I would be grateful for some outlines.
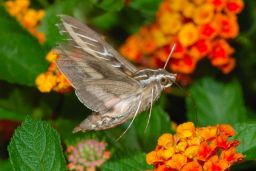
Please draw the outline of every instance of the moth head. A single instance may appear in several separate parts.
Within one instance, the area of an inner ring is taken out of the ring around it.
[[[177,74],[170,73],[163,69],[158,69],[157,71],[157,75],[156,77],[158,81],[162,88],[166,88],[172,86],[172,85],[176,80]]]
[[[177,74],[173,74],[168,72],[164,69],[159,69],[155,70],[149,69],[144,69],[135,73],[133,77],[134,78],[140,82],[143,86],[146,86],[153,83],[154,84],[159,84],[162,89],[169,87],[176,81],[176,78]]]

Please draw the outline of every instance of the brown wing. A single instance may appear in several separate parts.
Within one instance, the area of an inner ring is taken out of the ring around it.
[[[109,64],[123,72],[129,75],[136,72],[137,70],[138,69],[124,58],[116,51],[100,36],[95,32],[88,27],[77,20],[76,19],[69,16],[62,15],[60,16],[62,23],[58,25],[60,29],[60,32],[66,34],[71,37],[74,42],[79,46],[76,46],[82,49],[86,52],[99,59]]]
[[[116,59],[124,59],[114,57],[114,55],[119,55],[109,45],[101,40],[98,35],[88,28],[77,21],[73,22],[71,17],[63,16],[62,18],[63,22],[61,26],[61,31],[67,32],[70,38],[68,43],[61,44],[58,48],[58,52],[61,57],[57,61],[57,65],[60,70],[68,79],[75,89],[76,94],[81,102],[86,106],[92,110],[103,114],[112,108],[118,101],[122,100],[121,96],[128,96],[140,88],[140,83],[128,75],[127,72],[135,71],[132,65],[124,66]],[[83,41],[83,37],[77,35],[83,34],[87,41]],[[72,22],[75,26],[68,24]],[[95,36],[92,38],[88,37],[90,36]],[[76,30],[79,33],[75,33]],[[128,68],[133,70],[128,70]]]

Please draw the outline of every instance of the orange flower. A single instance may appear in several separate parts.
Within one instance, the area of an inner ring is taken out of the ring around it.
[[[181,44],[186,47],[191,45],[195,43],[198,39],[199,38],[199,34],[197,29],[195,25],[192,23],[188,23],[184,25],[180,31],[178,35],[178,38]]]
[[[199,146],[197,145],[195,146],[191,146],[186,149],[184,153],[185,153],[185,156],[191,159],[192,159],[197,155],[199,150]]]
[[[204,170],[209,171],[223,171],[227,169],[229,168],[227,167],[229,167],[227,162],[223,160],[219,160],[218,156],[216,155],[212,157],[204,164],[204,167],[203,165]]]
[[[137,46],[137,48],[141,49],[142,53],[147,54],[152,53],[157,47],[157,43],[159,44],[163,43],[164,39],[164,38],[161,33],[156,34],[158,29],[155,25],[150,26],[152,27],[142,27],[140,30],[140,36],[137,37],[138,44],[131,44],[131,46]],[[152,35],[154,29],[154,38]],[[133,40],[136,41],[136,40],[137,39]],[[154,39],[155,38],[155,41]]]
[[[237,148],[233,147],[227,150],[222,152],[221,155],[221,159],[222,159],[228,162],[229,163],[233,164],[233,163],[243,160],[244,156],[242,154],[238,153],[236,153],[236,149]]]
[[[219,134],[229,136],[234,136],[235,135],[235,131],[234,130],[230,125],[226,124],[221,124],[220,126],[219,124],[218,130]]]
[[[240,13],[244,7],[244,4],[242,0],[225,0],[227,1],[225,7],[227,11],[228,12],[236,14]]]
[[[202,39],[208,39],[210,40],[216,37],[219,33],[219,27],[216,21],[217,20],[213,21],[210,23],[204,24],[200,26],[199,27],[199,34]]]
[[[54,76],[54,75],[50,73],[49,74],[45,73],[47,74],[41,74],[37,76],[36,81],[35,81],[38,88],[41,92],[50,92],[56,83],[56,76]]]
[[[166,162],[166,166],[167,166],[174,169],[179,170],[187,163],[187,159],[184,155],[180,154],[175,154],[177,155],[174,155],[171,159]]]
[[[224,38],[234,38],[238,35],[239,29],[239,27],[237,23],[237,19],[236,16],[232,15],[226,16],[228,15],[224,15],[221,14],[217,15],[216,16],[216,20],[218,23],[220,27],[221,25],[220,32],[220,36]]]
[[[216,147],[217,146],[213,143],[209,144],[207,143],[209,142],[205,141],[201,144],[200,145],[198,152],[198,156],[197,156],[199,160],[205,161],[208,160],[209,157],[214,153],[215,153]]]
[[[153,164],[155,169],[153,170],[167,170],[174,171],[178,170],[185,171],[203,171],[203,167],[205,171],[223,171],[227,170],[235,163],[243,160],[244,156],[241,154],[236,152],[236,148],[239,144],[239,141],[235,140],[228,141],[228,137],[234,135],[233,128],[229,125],[219,125],[200,128],[196,128],[192,122],[188,122],[177,126],[177,133],[174,135],[166,133],[159,137],[157,145],[154,151],[148,153],[146,157],[147,164]]]
[[[175,0],[168,0],[170,4],[172,10],[177,11],[181,11],[183,8],[183,6],[186,1],[187,0],[177,0],[179,1]]]
[[[199,25],[203,24],[207,24],[208,23],[213,19],[214,13],[214,6],[211,4],[206,4],[208,3],[204,4],[196,8],[194,12],[193,19],[195,23]]]
[[[158,156],[156,151],[151,151],[153,152],[148,153],[146,158],[146,162],[149,164],[153,164],[153,163],[162,161]]]
[[[49,92],[53,90],[60,93],[64,93],[68,92],[72,90],[72,88],[68,81],[63,74],[60,73],[56,66],[56,61],[58,57],[58,56],[54,50],[52,50],[46,55],[46,59],[49,63],[50,61],[50,65],[47,72],[41,74],[37,76],[36,81],[35,80],[38,90],[44,93],[45,93]]]
[[[164,34],[175,34],[181,29],[182,23],[182,18],[180,14],[178,13],[174,13],[166,12],[162,14],[158,19],[158,23],[161,30]]]
[[[212,65],[216,66],[220,66],[225,64],[227,63],[229,59],[229,55],[231,55],[234,51],[232,47],[223,39],[218,39],[220,40],[216,40],[213,42],[213,46],[211,51],[209,55],[209,57],[211,61]]]
[[[206,56],[210,51],[210,42],[206,40],[202,39],[199,40],[190,48],[189,53],[194,59],[198,60]]]
[[[128,58],[129,59],[133,61],[135,60],[139,60],[141,57],[141,53],[138,45],[139,45],[141,40],[140,40],[138,36],[134,35],[135,36],[130,36],[126,41],[126,45],[121,47],[120,50],[121,54],[122,54]]]
[[[170,66],[173,72],[183,73],[188,74],[193,72],[195,68],[196,64],[196,60],[189,55],[190,54],[185,54],[182,59],[174,59],[176,58],[171,59],[171,63],[170,65],[172,66]]]
[[[185,123],[184,123],[178,126],[180,127],[177,127],[177,134],[180,136],[178,137],[185,138],[192,137],[195,133],[195,127],[193,123],[191,122],[187,122]]]
[[[188,2],[184,3],[183,8],[183,10],[181,11],[184,16],[184,17],[188,18],[192,18],[193,15],[196,7],[195,6],[193,3],[186,1]]]
[[[158,138],[158,145],[161,146],[166,147],[164,148],[171,146],[173,146],[174,141],[173,136],[172,134],[166,133],[162,135]]]
[[[202,128],[198,128],[197,130],[197,134],[201,136],[200,137],[204,139],[205,140],[206,140],[210,139],[215,138],[216,135],[218,130],[216,127],[206,127]]]
[[[58,56],[54,50],[50,51],[46,56],[46,60],[51,63],[55,63],[58,57]]]
[[[169,44],[170,40],[170,38],[169,37],[164,35],[164,31],[163,33],[160,29],[162,28],[158,28],[158,27],[154,25],[155,26],[152,26],[150,31],[152,35],[152,40],[155,46],[152,47],[150,51],[148,51],[148,53],[152,53],[155,49],[156,50],[157,47],[165,46],[165,45]]]
[[[191,162],[190,162],[185,165],[184,166],[181,170],[182,171],[203,171],[202,167],[197,161],[193,161]]]
[[[122,46],[121,51],[123,55],[134,61],[147,66],[148,67],[158,68],[163,66],[170,51],[170,47],[176,42],[176,48],[170,61],[169,66],[173,72],[177,72],[185,74],[191,74],[195,69],[198,61],[208,56],[211,61],[212,65],[218,68],[225,74],[227,74],[232,71],[235,66],[235,59],[229,56],[234,52],[228,52],[231,48],[228,44],[227,40],[235,38],[238,34],[239,28],[236,15],[242,10],[244,5],[242,0],[163,0],[158,9],[155,22],[146,26],[143,26],[140,32],[132,36],[138,36],[140,41],[131,45],[128,41]],[[217,44],[218,40],[224,40],[226,45],[220,48]],[[133,57],[135,56],[139,56],[139,58]]]
[[[220,67],[221,71],[225,74],[228,74],[229,73],[234,69],[235,65],[236,62],[234,58],[230,57],[227,63],[221,66]]]
[[[221,135],[216,138],[216,142],[218,147],[226,150],[227,149],[228,149],[232,146],[237,146],[239,145],[239,141],[234,141],[236,140],[230,141],[228,141],[228,137],[224,135]]]
[[[176,47],[173,53],[172,58],[180,59],[184,57],[182,56],[184,56],[186,52],[186,48],[183,46],[182,45],[178,40],[175,41]]]
[[[37,28],[38,27],[40,22],[44,16],[45,15],[44,10],[39,10],[31,9],[29,8],[30,2],[29,0],[16,0],[12,1],[10,0],[5,2],[5,6],[8,12],[18,20],[24,28],[26,28],[31,34],[37,38],[40,43],[44,43],[45,39],[44,34],[38,31]]]
[[[169,1],[162,1],[162,3],[160,3],[159,8],[156,15],[158,19],[159,18],[161,17],[163,13],[170,12],[172,11],[171,7],[171,3],[170,5]]]
[[[200,5],[206,2],[204,1],[206,0],[192,0],[192,2],[196,5]]]
[[[207,0],[208,2],[209,3],[213,5],[214,5],[214,7],[216,11],[220,11],[224,8],[225,4],[225,1],[227,0]]]

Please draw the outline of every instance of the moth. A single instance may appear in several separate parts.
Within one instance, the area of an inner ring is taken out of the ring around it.
[[[61,15],[60,18],[61,22],[58,26],[60,33],[66,35],[68,40],[66,43],[62,43],[57,47],[57,51],[60,57],[57,61],[57,65],[59,69],[66,77],[74,88],[77,97],[83,104],[94,112],[79,124],[72,132],[95,130],[103,130],[111,128],[121,124],[132,118],[132,121],[128,127],[128,129],[138,114],[150,108],[150,116],[153,103],[158,99],[163,89],[171,86],[176,80],[176,74],[170,73],[165,70],[167,64],[172,52],[170,54],[164,68],[156,69],[144,69],[140,70],[124,58],[115,50],[99,35],[88,27],[77,20],[69,16]],[[175,50],[173,46],[172,51]]]

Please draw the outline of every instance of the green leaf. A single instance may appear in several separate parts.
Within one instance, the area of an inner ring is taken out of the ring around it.
[[[5,161],[0,160],[0,167],[2,171],[13,171],[11,164],[9,161],[10,160],[3,160]]]
[[[246,111],[244,103],[243,98],[241,87],[238,81],[234,80],[230,82],[226,83],[217,82],[217,81],[211,78],[205,78],[196,82],[190,87],[189,91],[191,95],[187,97],[186,101],[187,105],[187,115],[190,120],[196,122],[196,113],[198,116],[198,125],[212,125],[222,123],[228,123],[232,124],[246,120]]]
[[[237,151],[246,155],[246,159],[249,160],[255,160],[256,158],[256,121],[253,122],[241,123],[239,123],[234,125],[234,129],[236,130],[236,134],[234,137],[234,139],[236,139],[240,141],[240,145],[238,146]]]
[[[37,90],[26,87],[16,87],[12,85],[8,84],[4,85],[3,83],[1,91],[0,89],[0,96],[2,97],[0,100],[0,119],[5,119],[16,120],[20,121],[25,119],[25,118],[28,113],[35,117],[40,118],[52,114],[52,110],[54,109],[55,102],[47,102],[50,98],[54,101],[54,97],[49,94],[49,95],[42,94],[37,91]],[[44,98],[46,96],[49,98]]]
[[[100,2],[97,0],[92,0],[93,3],[100,8],[104,10],[113,12],[114,11],[120,11],[124,6],[124,0],[101,0]]]
[[[46,50],[44,47],[39,44],[38,40],[34,37],[27,31],[12,17],[10,17],[2,6],[0,6],[0,16],[1,14],[0,23],[1,27],[0,28],[0,33],[1,37],[0,42],[1,46],[0,47],[0,54],[1,58],[0,69],[0,79],[12,83],[16,83],[30,86],[34,85],[35,79],[38,74],[46,70],[47,64],[45,60]]]
[[[90,20],[90,23],[94,26],[101,29],[102,30],[109,30],[114,26],[115,26],[119,24],[119,18],[118,13],[108,12],[109,13],[104,13],[101,15],[95,17]]]
[[[59,33],[59,31],[57,27],[56,28],[56,24],[60,22],[58,16],[56,15],[65,14],[70,15],[80,19],[80,20],[85,18],[83,17],[91,11],[93,5],[90,1],[70,0],[66,0],[62,1],[59,1],[48,8],[47,8],[45,12],[45,16],[42,21],[40,26],[40,30],[44,32],[46,36],[46,43],[52,47],[56,46],[56,43],[59,43],[63,38]]]
[[[9,154],[11,163],[14,170],[39,171],[43,171],[47,170],[51,171],[59,171],[66,170],[66,165],[61,145],[60,138],[58,134],[47,122],[43,121],[39,121],[35,120],[28,116],[20,127],[16,130],[12,139],[8,147]]]
[[[155,148],[157,141],[158,137],[164,133],[168,133],[172,132],[170,119],[167,113],[158,105],[154,105],[152,112],[151,117],[147,130],[144,132],[148,118],[149,112],[145,112],[137,117],[135,120],[133,128],[137,130],[136,131],[140,145],[144,151],[149,151]]]
[[[18,120],[20,121],[25,119],[25,115],[14,112],[0,107],[0,121],[1,119],[14,120]]]
[[[122,171],[140,171],[148,169],[150,169],[150,166],[147,165],[145,159],[146,161],[146,156],[145,154],[140,152],[134,154],[130,154],[130,156],[128,151],[128,155],[116,157],[117,158],[110,160],[112,161],[108,161],[101,167],[102,171],[111,171],[115,170]]]
[[[157,10],[159,5],[162,1],[163,0],[132,0],[129,4],[129,6],[141,12],[145,15],[151,16],[155,16]]]

